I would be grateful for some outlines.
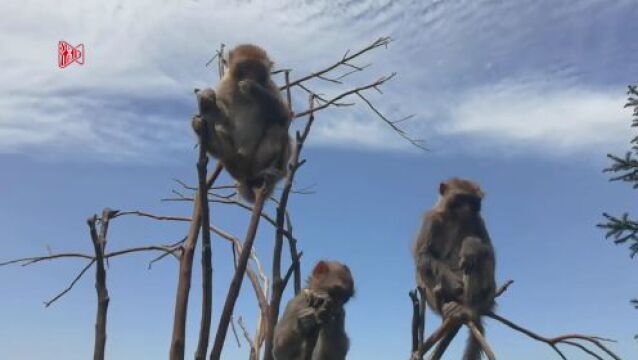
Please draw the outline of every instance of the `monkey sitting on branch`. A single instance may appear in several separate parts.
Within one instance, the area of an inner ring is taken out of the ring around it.
[[[263,186],[265,198],[270,196],[277,182],[285,176],[290,154],[290,140],[288,131],[291,120],[291,114],[271,76],[273,63],[263,49],[255,45],[247,44],[238,46],[229,52],[229,67],[215,90],[209,88],[202,90],[195,90],[199,107],[199,114],[192,119],[192,126],[196,134],[201,137],[202,121],[206,123],[208,137],[207,152],[221,162],[228,172],[238,183],[238,191],[243,198],[251,202],[255,202],[255,189]]]
[[[354,294],[354,284],[350,269],[342,263],[331,261],[320,261],[314,268],[312,274],[308,280],[307,287],[289,302],[281,319],[278,323],[275,330],[273,355],[276,360],[345,360],[349,347],[349,340],[345,330],[345,313],[344,306]]]
[[[481,334],[484,332],[480,317],[493,309],[496,288],[495,279],[495,257],[490,238],[480,212],[484,194],[478,184],[468,180],[453,178],[440,184],[438,201],[433,209],[426,214],[419,234],[413,248],[413,253],[416,265],[416,275],[417,285],[432,310],[446,319],[455,319],[455,324],[442,339],[437,346],[431,359],[439,359],[464,322],[473,323]],[[463,360],[480,360],[482,351],[480,344],[474,335],[470,334],[464,353]],[[424,317],[425,305],[421,302],[420,314]]]

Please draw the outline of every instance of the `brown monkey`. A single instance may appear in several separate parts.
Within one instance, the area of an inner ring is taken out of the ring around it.
[[[270,75],[273,63],[263,49],[255,45],[246,44],[237,46],[229,52],[229,67],[215,90],[207,89],[197,92],[200,114],[193,118],[193,128],[198,135],[201,131],[201,121],[206,121],[209,137],[208,153],[220,160],[232,177],[237,180],[239,193],[247,200],[253,202],[255,196],[254,189],[263,185],[267,196],[271,194],[276,183],[285,176],[290,152],[290,139],[288,133],[291,115]]]
[[[495,261],[494,250],[485,225],[480,213],[482,200],[484,195],[478,184],[468,180],[454,178],[441,183],[439,190],[440,197],[434,208],[426,214],[419,234],[413,248],[416,267],[416,278],[419,289],[424,291],[427,302],[434,312],[445,317],[455,317],[472,320],[483,333],[480,316],[493,309],[495,293]],[[481,348],[477,341],[470,334],[463,359],[468,360],[478,360],[481,356]],[[459,329],[459,324],[443,339],[433,354],[432,359],[438,359]]]
[[[276,360],[341,360],[345,359],[349,346],[349,340],[345,331],[345,313],[344,306],[354,294],[354,282],[349,268],[342,263],[331,261],[319,261],[315,267],[305,289],[288,303],[284,313],[275,330],[273,355]]]

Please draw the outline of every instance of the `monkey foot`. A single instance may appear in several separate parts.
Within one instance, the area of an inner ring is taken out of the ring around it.
[[[283,177],[281,172],[275,169],[265,169],[259,173],[259,177],[262,178],[265,183],[269,184],[273,184]]]
[[[457,302],[448,302],[443,305],[442,310],[444,319],[450,318],[459,321],[465,321],[470,318],[470,312],[468,308],[463,305]]]

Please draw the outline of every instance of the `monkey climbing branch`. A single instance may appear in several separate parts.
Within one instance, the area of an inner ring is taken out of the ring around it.
[[[484,315],[528,336],[535,340],[548,344],[562,359],[566,360],[567,358],[563,352],[558,348],[558,345],[566,345],[574,347],[597,359],[603,359],[603,357],[595,351],[586,347],[583,343],[595,346],[597,350],[602,352],[615,360],[620,360],[620,357],[603,344],[603,342],[613,342],[613,340],[595,336],[576,334],[569,334],[558,336],[551,338],[541,336],[497,314],[491,312]],[[412,360],[419,360],[438,342],[450,331],[456,327],[455,320],[448,318],[426,339],[418,347],[415,352],[413,344]],[[479,343],[489,359],[493,359],[494,355],[489,345],[476,326],[473,322],[469,321],[466,324]],[[502,295],[514,281],[509,280],[496,291],[496,297]],[[416,294],[411,292],[410,297],[414,305]],[[413,324],[413,340],[415,328]]]

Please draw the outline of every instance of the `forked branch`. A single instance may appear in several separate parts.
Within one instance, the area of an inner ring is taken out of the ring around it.
[[[488,312],[485,316],[493,319],[517,331],[522,333],[535,340],[545,343],[551,347],[562,359],[567,360],[566,356],[558,347],[558,345],[565,345],[573,347],[596,359],[603,360],[603,355],[606,355],[615,360],[620,360],[620,357],[603,344],[605,342],[615,342],[613,340],[596,336],[577,334],[568,334],[550,338],[539,335],[493,312]],[[423,341],[414,352],[414,346],[413,344],[412,360],[421,360],[426,353],[450,331],[455,331],[459,323],[449,318],[444,320],[440,326],[424,341]],[[475,324],[471,321],[467,321],[465,324],[479,343],[481,347],[489,359],[495,359],[494,354],[489,345]],[[508,279],[496,292],[496,297],[502,295],[514,281]],[[416,292],[411,292],[410,296],[414,304],[416,296]],[[584,345],[592,345],[595,349],[588,348]],[[413,324],[413,340],[415,336],[415,330]],[[443,349],[439,355],[442,355]]]
[[[295,80],[287,82],[284,86],[280,87],[280,90],[288,89],[292,87],[297,86],[311,79],[320,79],[332,82],[325,75],[334,70],[342,66],[346,66],[352,69],[350,72],[340,76],[339,80],[353,72],[362,71],[369,65],[363,66],[357,66],[350,63],[351,61],[365,53],[380,47],[385,47],[393,41],[390,37],[381,37],[373,42],[373,43],[356,52],[350,54],[350,50],[347,51],[340,60],[329,66]]]
[[[539,335],[521,326],[516,324],[505,318],[494,313],[489,313],[486,316],[498,321],[507,326],[515,330],[524,334],[533,339],[547,344],[563,359],[568,359],[558,347],[558,345],[568,345],[579,349],[596,359],[602,359],[604,358],[592,350],[585,347],[583,343],[592,345],[615,360],[620,360],[621,358],[602,343],[605,342],[615,342],[614,340],[596,336],[577,334],[568,334],[550,338]]]

